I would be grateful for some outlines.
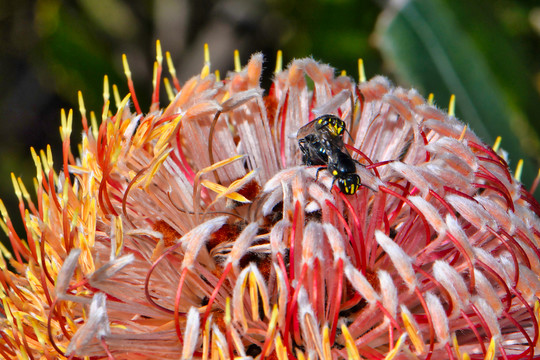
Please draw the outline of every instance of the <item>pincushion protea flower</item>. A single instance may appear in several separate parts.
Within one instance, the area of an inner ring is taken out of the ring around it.
[[[63,170],[56,173],[49,152],[32,153],[37,167],[35,204],[20,179],[13,178],[25,227],[25,240],[15,233],[5,210],[3,226],[15,251],[1,263],[2,315],[0,354],[6,358],[53,359],[63,356],[120,359],[196,358],[361,359],[515,359],[532,358],[538,342],[540,206],[509,171],[506,162],[459,121],[426,102],[416,91],[393,87],[383,76],[356,84],[349,76],[334,76],[334,69],[310,59],[294,60],[285,71],[277,67],[273,84],[266,96],[260,86],[262,55],[254,54],[245,68],[230,73],[221,82],[206,63],[201,73],[180,86],[169,61],[175,91],[167,87],[170,103],[160,109],[161,51],[159,45],[151,110],[143,115],[136,100],[126,61],[131,96],[117,102],[116,114],[110,112],[107,94],[101,124],[89,126],[81,97],[81,113],[84,130],[78,158],[70,151],[72,112],[62,118]],[[336,114],[345,120],[351,137],[345,137],[350,154],[360,162],[356,169],[365,185],[353,195],[345,195],[332,185],[332,175],[303,165],[294,134],[302,126],[320,114]],[[313,91],[307,87],[307,77],[313,81]]]

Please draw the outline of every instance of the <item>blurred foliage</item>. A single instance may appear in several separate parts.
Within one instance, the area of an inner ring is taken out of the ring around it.
[[[497,21],[496,12],[487,11],[485,5],[480,2],[466,5],[445,0],[414,0],[399,9],[387,8],[382,14],[376,31],[377,41],[387,62],[392,65],[401,83],[408,83],[420,89],[422,93],[433,92],[443,108],[451,94],[455,94],[457,99],[456,112],[457,117],[464,119],[483,140],[492,144],[497,136],[502,135],[502,146],[509,154],[509,159],[514,167],[519,159],[524,159],[523,181],[530,184],[536,175],[540,158],[540,142],[538,136],[540,129],[540,122],[532,120],[540,118],[539,96],[533,82],[535,69],[530,66],[523,50],[512,43],[511,38],[503,26],[493,26]]]
[[[9,172],[21,176],[29,189],[35,172],[29,150],[30,145],[41,150],[51,143],[58,165],[61,149],[58,131],[60,108],[74,108],[77,120],[77,91],[82,89],[87,109],[101,112],[103,75],[108,74],[111,83],[117,83],[122,94],[127,92],[121,61],[122,52],[127,54],[141,106],[148,109],[156,39],[160,39],[164,50],[171,51],[181,82],[201,70],[203,62],[203,43],[209,43],[213,68],[224,72],[233,67],[233,49],[239,49],[244,64],[252,52],[262,51],[267,57],[266,74],[270,80],[277,48],[282,49],[286,62],[296,57],[312,56],[357,77],[357,57],[363,57],[368,77],[382,72],[401,85],[417,87],[424,96],[432,92],[442,108],[452,92],[457,94],[457,115],[467,122],[474,122],[473,129],[490,144],[498,133],[504,136],[503,145],[513,159],[525,156],[529,161],[524,182],[530,184],[538,166],[539,152],[535,133],[539,134],[540,42],[540,8],[536,0],[481,0],[474,2],[459,0],[414,1],[403,7],[408,13],[399,13],[387,3],[361,0],[163,0],[141,1],[113,0],[21,0],[0,2],[0,118],[4,129],[0,133],[0,196],[6,203],[18,226],[16,199],[13,193]],[[438,47],[443,47],[451,64],[440,64],[431,53]],[[459,79],[454,82],[468,90],[466,97],[447,80],[449,68]],[[411,25],[410,11],[421,14],[422,24]],[[465,111],[468,103],[475,104],[477,116]],[[72,144],[79,140],[80,127],[73,132]],[[426,35],[435,36],[435,44],[426,43]]]

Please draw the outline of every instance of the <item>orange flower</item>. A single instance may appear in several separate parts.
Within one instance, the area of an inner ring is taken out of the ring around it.
[[[540,206],[510,173],[504,160],[457,119],[426,102],[416,91],[393,87],[383,76],[356,84],[349,76],[334,76],[334,69],[310,59],[294,60],[285,71],[277,67],[273,85],[266,96],[260,86],[263,56],[255,53],[244,69],[236,69],[221,80],[209,72],[209,57],[201,73],[180,86],[170,65],[174,90],[165,80],[170,102],[160,109],[161,50],[159,44],[151,111],[141,113],[126,64],[130,94],[118,103],[113,115],[108,100],[103,109],[101,125],[90,115],[90,127],[81,98],[81,113],[84,130],[78,157],[70,152],[72,112],[62,117],[63,169],[57,174],[49,151],[33,155],[37,169],[35,184],[38,203],[34,203],[20,179],[13,178],[26,231],[24,240],[16,234],[4,209],[2,226],[13,244],[13,257],[4,248],[0,277],[2,304],[0,354],[6,358],[55,359],[60,356],[123,359],[255,358],[452,359],[532,358],[537,344],[540,282]],[[322,113],[340,116],[347,124],[346,149],[358,163],[356,170],[364,185],[352,196],[340,192],[329,172],[302,165],[295,132]]]

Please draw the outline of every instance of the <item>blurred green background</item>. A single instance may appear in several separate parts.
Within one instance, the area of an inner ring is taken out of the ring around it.
[[[521,157],[526,161],[522,181],[530,187],[540,165],[540,5],[537,0],[420,0],[416,1],[286,0],[155,0],[151,1],[99,0],[60,1],[56,0],[4,0],[0,5],[0,103],[0,196],[6,203],[15,222],[20,225],[9,173],[22,176],[28,189],[35,172],[28,147],[42,149],[51,143],[58,168],[61,147],[58,129],[61,108],[73,108],[78,121],[77,91],[82,89],[87,109],[101,111],[103,74],[118,85],[122,94],[128,93],[121,63],[122,52],[127,54],[141,107],[148,109],[156,39],[160,39],[164,50],[171,51],[181,83],[200,70],[203,62],[203,43],[209,43],[213,68],[224,72],[233,68],[233,49],[239,49],[244,64],[252,52],[263,51],[267,60],[266,72],[269,80],[274,64],[276,50],[283,49],[285,63],[296,57],[312,56],[357,77],[357,58],[363,58],[368,77],[383,73],[399,85],[416,87],[425,96],[433,92],[437,105],[446,109],[450,94],[457,94],[457,116],[470,124],[472,129],[490,145],[498,134],[503,136],[502,147],[508,151],[512,169]],[[79,140],[80,126],[72,134],[72,144]]]

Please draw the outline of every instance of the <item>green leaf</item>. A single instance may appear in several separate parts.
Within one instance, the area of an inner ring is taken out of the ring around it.
[[[399,10],[386,9],[379,19],[376,31],[376,40],[385,60],[392,67],[400,81],[407,83],[417,88],[426,95],[432,92],[439,106],[445,108],[452,93],[456,95],[456,116],[466,122],[487,144],[492,144],[497,136],[502,136],[502,147],[509,152],[509,159],[514,166],[521,157],[525,163],[522,181],[526,184],[531,184],[536,175],[540,158],[540,141],[538,135],[525,110],[526,106],[524,96],[515,95],[525,93],[536,99],[536,109],[538,116],[538,94],[532,86],[532,74],[510,77],[500,76],[500,71],[510,64],[515,68],[527,69],[520,57],[511,51],[499,54],[501,59],[488,58],[486,49],[494,45],[500,46],[507,35],[499,30],[493,30],[493,21],[475,21],[471,16],[471,10],[465,6],[449,6],[442,0],[414,0],[407,3]],[[469,30],[457,20],[466,17],[457,11],[469,12],[468,16],[474,25]],[[492,34],[490,38],[471,36],[473,30],[478,34]],[[494,43],[483,43],[481,47],[477,41],[489,41]]]

